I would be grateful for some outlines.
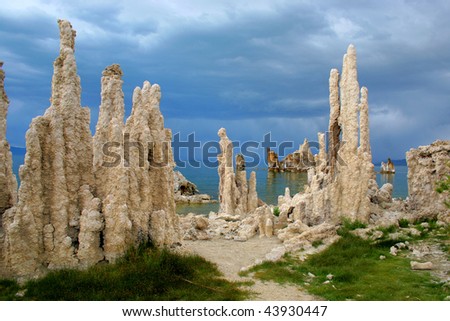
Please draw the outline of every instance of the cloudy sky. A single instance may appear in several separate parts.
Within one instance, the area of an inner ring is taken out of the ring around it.
[[[68,19],[77,31],[76,56],[83,89],[82,104],[91,108],[91,129],[95,129],[100,101],[100,77],[104,66],[119,62],[124,72],[124,87],[127,115],[130,111],[132,90],[145,80],[160,84],[163,96],[161,106],[168,127],[185,138],[193,132],[200,141],[217,140],[217,129],[226,126],[230,139],[261,141],[265,133],[270,132],[276,141],[293,140],[296,146],[306,137],[314,142],[317,131],[325,131],[328,124],[328,78],[331,67],[341,69],[342,57],[351,42],[357,47],[360,85],[368,86],[372,145],[375,160],[404,158],[404,152],[413,147],[428,144],[437,139],[450,139],[450,1],[331,1],[240,1],[196,0],[184,1],[137,1],[85,0],[81,1],[29,0],[14,1],[0,0],[0,60],[5,61],[6,89],[11,102],[8,117],[8,139],[13,146],[24,146],[25,133],[32,118],[44,113],[49,104],[52,64],[59,51],[59,33],[56,19]]]

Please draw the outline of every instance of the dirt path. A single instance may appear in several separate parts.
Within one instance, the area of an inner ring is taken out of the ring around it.
[[[251,265],[258,259],[264,259],[265,255],[275,247],[280,246],[280,241],[276,238],[261,238],[255,237],[245,242],[239,242],[221,239],[217,239],[206,241],[184,241],[183,243],[186,250],[197,254],[212,262],[216,263],[220,270],[226,278],[232,281],[245,281],[249,279],[240,277],[238,274],[242,268]],[[252,279],[255,283],[249,289],[256,294],[250,298],[251,300],[272,301],[301,301],[320,300],[320,298],[315,297],[301,290],[299,287],[290,285],[283,285],[273,282],[262,282],[258,280]]]

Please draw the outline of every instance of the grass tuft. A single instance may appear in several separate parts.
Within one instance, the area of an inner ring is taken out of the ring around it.
[[[273,215],[277,217],[279,217],[280,213],[280,211],[279,207],[274,207],[273,210]]]
[[[20,287],[18,283],[14,280],[1,279],[0,282],[0,300],[2,301],[9,300],[13,300],[16,298],[16,294],[20,289]]]
[[[378,244],[374,244],[348,233],[323,252],[310,256],[306,261],[301,262],[291,256],[287,256],[282,262],[264,263],[251,269],[255,276],[263,280],[273,280],[280,283],[292,283],[303,286],[306,281],[309,285],[305,288],[311,293],[322,297],[328,300],[360,300],[377,301],[389,300],[393,301],[400,300],[442,300],[448,295],[440,283],[435,280],[427,271],[412,271],[409,262],[406,258],[389,256],[384,260],[379,259],[380,255],[385,255],[389,252],[389,248]],[[330,283],[324,284],[329,273],[334,276]],[[309,272],[317,276],[312,279],[307,276]]]
[[[324,244],[322,240],[316,240],[312,242],[312,246],[316,248]]]
[[[407,228],[409,225],[409,221],[407,219],[403,218],[401,219],[400,219],[398,223],[399,223],[399,227],[403,228]]]
[[[341,221],[341,225],[337,232],[338,235],[343,236],[349,234],[350,231],[355,230],[361,228],[366,228],[367,226],[367,224],[360,222],[362,221],[357,220],[353,221],[347,218],[342,218]]]
[[[241,300],[246,298],[248,293],[238,287],[242,284],[230,282],[222,278],[220,273],[215,265],[198,256],[175,254],[166,250],[159,250],[141,246],[141,247],[129,250],[125,256],[114,264],[97,265],[83,271],[77,270],[61,270],[51,272],[41,279],[28,281],[24,286],[25,294],[22,300],[70,300],[74,301],[83,300],[87,301],[94,300],[198,300],[202,301],[213,300]],[[10,295],[20,289],[14,281],[1,280],[0,285],[0,298],[7,300],[18,299]]]

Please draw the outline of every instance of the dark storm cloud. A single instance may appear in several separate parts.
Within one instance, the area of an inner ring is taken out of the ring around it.
[[[217,128],[226,127],[231,138],[260,140],[265,132],[271,131],[277,140],[292,139],[298,144],[306,137],[315,140],[317,130],[325,131],[328,123],[328,76],[331,68],[341,69],[342,57],[349,43],[357,47],[360,84],[369,87],[372,145],[376,160],[389,157],[402,158],[408,148],[430,143],[437,138],[450,139],[450,40],[449,5],[447,1],[381,1],[366,3],[359,1],[259,1],[248,5],[241,1],[139,2],[86,1],[66,3],[29,1],[7,7],[0,15],[0,59],[5,61],[7,91],[11,101],[8,123],[8,138],[12,144],[23,145],[25,131],[31,119],[40,114],[48,105],[53,60],[58,54],[58,34],[56,18],[69,19],[77,31],[77,47],[76,56],[83,89],[82,103],[91,107],[93,129],[98,113],[101,71],[110,63],[120,63],[124,72],[124,89],[128,114],[130,110],[132,90],[146,80],[159,83],[163,91],[162,110],[168,125],[176,132],[188,133],[195,130],[199,139],[216,139]]]

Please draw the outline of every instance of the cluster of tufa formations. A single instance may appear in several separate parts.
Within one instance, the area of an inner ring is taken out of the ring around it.
[[[258,199],[256,189],[256,174],[253,170],[247,182],[247,174],[245,168],[245,160],[241,154],[236,156],[236,173],[233,168],[233,146],[232,142],[227,136],[225,128],[221,128],[218,132],[220,139],[220,143],[221,153],[218,157],[219,165],[218,169],[219,179],[219,198],[220,206],[219,213],[234,214],[244,214],[249,213],[256,209],[258,205]]]
[[[328,151],[326,147],[325,133],[318,133],[319,151],[315,158],[315,166],[308,170],[309,185],[303,194],[298,194],[291,200],[282,200],[284,208],[289,206],[302,222],[308,225],[315,225],[325,222],[336,222],[343,216],[353,220],[368,221],[370,213],[370,199],[367,194],[371,183],[375,179],[375,175],[370,148],[368,110],[368,90],[364,86],[360,89],[357,78],[356,51],[354,47],[350,45],[343,61],[342,75],[335,69],[331,70],[329,83],[330,93],[330,113]]]
[[[409,169],[408,180],[410,196],[406,201],[392,199],[392,184],[386,184],[379,188],[376,182],[370,144],[367,88],[358,86],[356,49],[350,44],[343,60],[342,75],[335,69],[331,70],[329,81],[330,114],[327,140],[325,133],[318,133],[319,153],[313,157],[307,139],[297,151],[280,161],[275,151],[267,150],[269,171],[308,172],[308,183],[304,192],[291,196],[289,189],[279,198],[277,208],[263,203],[257,197],[255,171],[247,178],[245,158],[238,154],[233,165],[233,145],[224,128],[219,129],[221,153],[218,157],[220,213],[210,213],[209,217],[191,214],[178,218],[174,201],[200,203],[210,202],[210,196],[198,193],[196,186],[174,169],[170,130],[165,128],[160,106],[161,92],[159,86],[144,82],[143,87],[134,89],[131,116],[124,122],[125,109],[121,67],[116,64],[105,67],[101,81],[101,99],[100,112],[94,137],[90,133],[90,109],[81,107],[81,88],[74,55],[75,32],[69,22],[60,20],[60,54],[54,63],[51,104],[43,116],[34,118],[26,135],[26,156],[19,173],[21,184],[17,194],[17,183],[12,171],[12,157],[6,137],[6,116],[9,101],[4,90],[4,73],[0,62],[0,268],[0,274],[27,277],[39,275],[51,269],[66,268],[83,268],[102,262],[113,262],[132,246],[148,242],[158,246],[172,247],[182,240],[205,240],[220,238],[243,242],[257,235],[270,238],[276,236],[281,242],[266,255],[266,260],[278,260],[288,251],[305,250],[301,256],[321,250],[339,238],[336,231],[343,218],[368,223],[369,227],[358,232],[360,236],[375,237],[379,226],[399,225],[399,218],[413,219],[437,214],[441,224],[450,224],[450,211],[444,205],[445,196],[435,192],[435,183],[449,172],[450,141],[439,141],[406,153]],[[322,244],[317,250],[313,242]]]
[[[220,142],[222,153],[219,157],[220,197],[220,210],[218,214],[210,213],[209,219],[191,214],[181,219],[185,240],[204,240],[218,237],[236,241],[245,241],[257,235],[264,237],[276,236],[283,244],[267,251],[266,260],[278,260],[287,252],[303,249],[302,257],[321,250],[339,238],[336,231],[343,219],[366,223],[369,227],[360,231],[362,237],[379,236],[379,232],[373,233],[380,226],[398,226],[400,218],[414,221],[422,217],[433,217],[437,212],[440,224],[449,223],[450,211],[443,206],[445,195],[440,195],[434,190],[436,181],[449,172],[446,166],[450,161],[450,142],[437,142],[429,146],[408,152],[410,199],[405,201],[392,198],[393,185],[388,183],[379,188],[376,182],[370,144],[368,100],[368,90],[364,87],[360,88],[357,77],[356,50],[351,44],[343,60],[342,75],[335,69],[331,70],[329,82],[329,93],[330,111],[328,144],[324,133],[318,133],[319,153],[313,157],[307,139],[299,150],[280,161],[275,151],[267,150],[269,171],[308,171],[308,183],[304,192],[292,195],[287,187],[284,196],[279,196],[277,207],[261,204],[256,209],[243,206],[248,199],[245,170],[245,163],[239,155],[236,159],[236,174],[234,173],[232,163],[232,145],[224,129],[219,130]],[[322,244],[319,248],[313,246],[314,242]]]
[[[118,65],[109,66],[103,71],[100,113],[95,136],[90,134],[90,109],[81,107],[81,88],[74,55],[75,38],[76,34],[69,22],[60,20],[60,54],[54,63],[51,104],[43,116],[34,118],[26,135],[26,153],[24,165],[20,169],[21,182],[16,205],[14,192],[16,187],[11,171],[10,154],[3,148],[8,146],[4,139],[5,119],[7,100],[3,88],[3,71],[1,75],[2,104],[0,117],[2,146],[0,155],[10,161],[3,163],[9,168],[1,172],[2,185],[2,193],[9,190],[8,195],[1,195],[2,207],[12,207],[2,214],[4,237],[1,261],[2,267],[12,274],[18,276],[36,275],[49,269],[89,266],[101,261],[113,261],[124,253],[130,246],[143,242],[169,246],[179,241],[179,227],[173,195],[173,157],[171,149],[171,131],[165,128],[159,105],[161,95],[159,86],[145,82],[143,88],[136,88],[133,94],[133,105],[131,115],[124,124],[124,104],[121,79],[122,71]]]

